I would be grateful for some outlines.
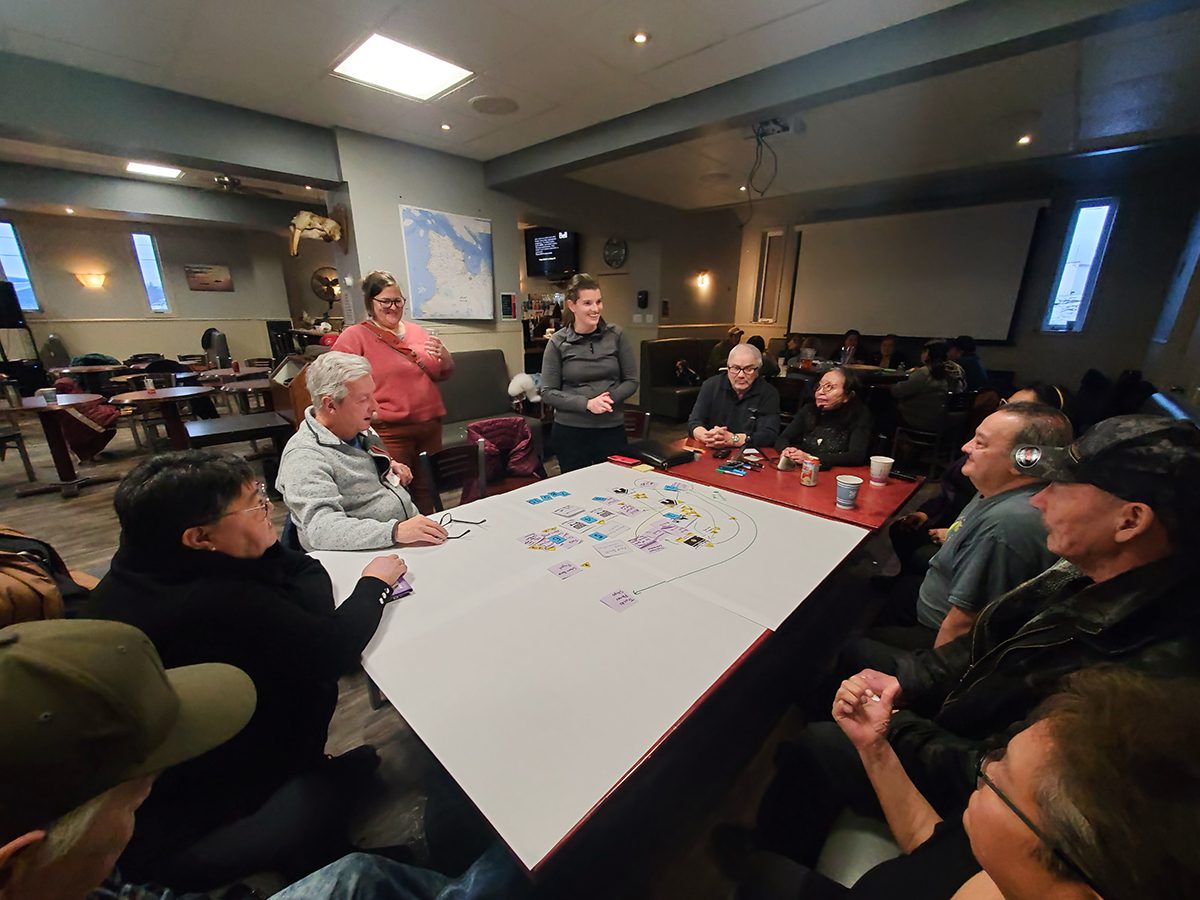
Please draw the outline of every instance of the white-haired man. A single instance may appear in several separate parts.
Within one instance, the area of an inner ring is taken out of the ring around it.
[[[441,544],[446,538],[446,529],[418,512],[406,488],[414,476],[407,466],[391,460],[371,424],[378,409],[370,362],[361,356],[330,350],[313,361],[307,369],[307,385],[313,401],[295,435],[289,440],[281,459],[277,485],[295,522],[300,543],[306,550],[361,550],[385,548],[397,544]]]
[[[703,383],[688,422],[688,434],[696,441],[711,449],[734,447],[773,447],[780,431],[780,408],[778,391],[759,377],[763,354],[751,344],[738,344],[729,351],[727,358],[727,371],[712,376]]]

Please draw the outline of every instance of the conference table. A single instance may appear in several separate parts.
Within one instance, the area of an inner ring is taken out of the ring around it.
[[[132,391],[115,395],[109,399],[113,404],[133,406],[141,411],[151,407],[160,408],[164,427],[173,449],[182,450],[189,448],[189,438],[178,407],[180,402],[211,394],[214,389],[206,386],[192,386],[188,387],[162,388],[154,391]]]
[[[837,521],[667,472],[644,472],[604,463],[451,509],[450,540],[438,547],[403,547],[413,593],[387,605],[380,628],[362,656],[367,673],[525,866],[537,871],[732,673],[736,672],[871,531],[859,524]],[[348,596],[374,552],[318,551],[339,599]],[[767,573],[786,570],[788,591],[748,590]]]
[[[717,467],[726,461],[713,458],[710,452],[689,437],[674,445],[696,453],[696,461],[672,467],[670,471],[673,475],[775,503],[820,516],[861,526],[873,530],[878,529],[906,503],[925,481],[920,475],[910,480],[890,476],[884,485],[870,483],[869,467],[835,467],[819,472],[816,485],[806,486],[801,483],[799,466],[787,471],[777,469],[780,452],[771,448],[759,450],[765,466],[760,470],[751,470],[740,476],[720,472]],[[863,479],[854,508],[845,509],[836,505],[836,479],[837,475],[856,475]]]

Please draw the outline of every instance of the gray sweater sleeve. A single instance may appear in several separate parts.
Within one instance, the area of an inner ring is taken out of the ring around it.
[[[303,448],[294,448],[282,459],[278,482],[292,516],[298,526],[304,546],[309,550],[368,550],[392,547],[394,543],[394,530],[398,520],[381,521],[348,516],[343,509],[340,492],[328,461],[324,454]]]
[[[621,403],[630,397],[637,391],[638,385],[637,370],[635,356],[629,339],[623,331],[618,333],[618,357],[621,381],[610,390],[610,395],[614,405]]]
[[[552,408],[581,413],[587,413],[587,403],[590,398],[577,394],[562,391],[562,357],[558,343],[552,339],[548,342],[544,352],[540,383],[540,392],[543,403]]]

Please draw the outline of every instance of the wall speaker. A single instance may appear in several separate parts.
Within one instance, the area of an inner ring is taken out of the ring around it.
[[[638,291],[636,296],[637,300],[637,307],[640,309],[647,309],[649,305],[649,293],[645,290]]]

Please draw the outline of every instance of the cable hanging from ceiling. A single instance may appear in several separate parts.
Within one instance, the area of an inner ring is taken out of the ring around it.
[[[746,192],[747,218],[743,221],[739,219],[740,225],[745,226],[753,217],[755,194],[761,199],[772,186],[778,174],[779,162],[777,154],[768,141],[766,131],[766,123],[760,122],[753,126],[753,135],[755,142],[755,152],[753,162],[746,177],[744,185]],[[760,188],[758,181],[759,175],[765,175],[763,168],[766,153],[770,155],[770,174]]]

